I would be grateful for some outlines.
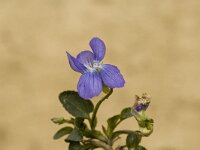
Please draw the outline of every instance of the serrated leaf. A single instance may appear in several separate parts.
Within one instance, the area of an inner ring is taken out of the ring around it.
[[[91,101],[90,100],[86,100],[80,97],[77,92],[73,91],[65,91],[63,92],[59,95],[59,97],[60,101],[63,105],[66,110],[72,115],[76,117],[87,118],[88,120],[89,116],[89,112],[90,113],[93,111],[94,107]]]
[[[123,109],[120,115],[121,118],[119,119],[123,120],[133,116],[132,112],[132,108],[130,107],[126,107],[128,108]]]
[[[61,129],[56,132],[53,138],[55,139],[55,140],[60,138],[64,136],[65,135],[70,134],[68,133],[72,132],[73,129],[70,127],[65,127]]]
[[[81,131],[76,128],[75,127],[67,138],[66,141],[70,141],[79,142],[82,140],[83,136]]]

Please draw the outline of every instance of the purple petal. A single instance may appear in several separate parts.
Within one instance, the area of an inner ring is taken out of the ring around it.
[[[77,59],[72,56],[67,52],[66,52],[68,57],[69,63],[72,69],[77,72],[83,73],[84,71],[85,70],[86,70],[85,66],[78,61]]]
[[[142,111],[144,108],[143,104],[140,104],[134,107],[134,109],[138,112]]]
[[[77,58],[79,62],[85,65],[89,65],[92,64],[95,58],[94,59],[94,54],[90,51],[83,51],[77,55]]]
[[[100,72],[103,82],[107,87],[112,88],[119,88],[124,86],[125,82],[125,81],[118,68],[115,66],[108,64],[104,64],[101,70],[100,71]]]
[[[101,93],[102,89],[102,81],[100,75],[95,71],[93,72],[88,72],[82,75],[80,78],[77,86],[78,90],[79,96],[85,99],[89,99],[95,96],[97,96]]]
[[[106,47],[103,41],[97,37],[95,37],[90,41],[89,45],[90,43],[90,46],[92,49],[94,53],[96,60],[100,61],[104,58],[106,49]]]

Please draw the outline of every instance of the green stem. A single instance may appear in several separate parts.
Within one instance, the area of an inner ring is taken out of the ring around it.
[[[115,128],[124,120],[121,120],[117,123],[116,123],[115,127],[113,129],[114,132]]]
[[[141,132],[139,131],[125,130],[119,130],[115,132],[114,132],[112,136],[111,141],[115,140],[115,138],[119,136],[121,134],[126,134],[133,133],[137,133],[141,135]]]
[[[114,133],[116,134],[128,134],[132,132],[135,132],[131,130],[119,130]]]
[[[94,130],[96,126],[95,123],[96,115],[99,108],[101,104],[104,100],[109,98],[109,96],[113,93],[113,89],[111,88],[108,94],[106,95],[101,99],[99,101],[96,105],[94,109],[94,111],[91,119],[90,122],[91,129]]]
[[[92,120],[90,116],[89,116],[88,120],[91,127],[92,123]]]
[[[113,150],[112,146],[109,145],[103,142],[92,139],[92,140],[89,141],[98,148],[103,148],[105,150]]]

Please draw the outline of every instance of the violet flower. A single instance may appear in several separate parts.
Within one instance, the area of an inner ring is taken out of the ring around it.
[[[119,70],[116,66],[108,64],[102,64],[102,61],[105,55],[106,47],[104,43],[100,38],[94,37],[89,43],[92,50],[92,52],[88,50],[83,51],[78,54],[76,58],[72,57],[67,51],[68,60],[69,58],[69,63],[71,67],[74,71],[79,72],[82,74],[79,80],[77,87],[80,98],[81,97],[85,99],[89,99],[93,97],[97,96],[102,92],[102,88],[103,84],[109,88],[119,88],[124,86],[125,82],[125,81]]]

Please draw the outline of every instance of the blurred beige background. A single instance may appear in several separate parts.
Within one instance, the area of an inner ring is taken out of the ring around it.
[[[164,1],[158,0],[57,0],[35,0],[31,1],[23,0],[0,0],[0,105],[0,150],[63,150],[67,149],[66,144],[62,140],[54,141],[52,138],[53,134],[61,127],[50,122],[50,118],[57,116],[62,116],[69,117],[60,104],[57,97],[59,92],[68,89],[76,89],[76,85],[80,75],[70,69],[65,52],[67,50],[74,55],[78,54],[81,50],[89,49],[88,41],[94,36],[98,36],[104,40],[107,46],[107,52],[104,62],[118,65],[126,81],[126,86],[122,89],[116,89],[110,100],[104,103],[99,113],[101,114],[99,119],[102,124],[105,124],[105,119],[114,114],[121,111],[122,108],[133,104],[134,95],[149,92],[152,96],[152,102],[148,112],[149,116],[153,117],[155,121],[155,130],[151,137],[143,139],[142,144],[150,150],[179,150],[198,149],[200,145],[199,143],[200,125],[200,78],[200,1],[198,0],[168,0]],[[129,129],[138,128],[134,119],[131,119],[121,125],[122,128]],[[118,142],[123,144],[123,138]]]

